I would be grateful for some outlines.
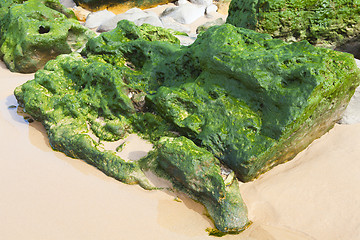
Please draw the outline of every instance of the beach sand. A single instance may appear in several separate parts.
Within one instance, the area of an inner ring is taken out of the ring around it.
[[[53,151],[49,145],[44,129],[39,122],[28,123],[15,107],[17,103],[13,93],[15,87],[34,77],[32,74],[22,74],[12,73],[0,62],[0,128],[1,138],[0,149],[1,153],[0,160],[1,171],[0,178],[0,239],[9,240],[58,240],[85,240],[170,239],[174,240],[203,239],[271,240],[275,239],[298,240],[321,239],[332,240],[355,240],[360,238],[360,125],[337,125],[328,133],[314,142],[293,160],[276,167],[253,182],[240,184],[242,195],[248,207],[249,217],[254,223],[240,235],[228,235],[221,238],[209,237],[205,229],[213,226],[211,222],[204,214],[204,208],[199,204],[181,195],[179,197],[182,201],[175,201],[176,195],[161,191],[146,191],[137,186],[127,185],[108,177],[95,168],[80,160],[67,157],[62,153]],[[142,145],[129,143],[126,155],[131,157],[143,152]],[[133,136],[132,141],[138,141]]]

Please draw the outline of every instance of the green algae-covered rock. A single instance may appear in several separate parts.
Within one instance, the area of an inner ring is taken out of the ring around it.
[[[46,62],[62,53],[70,53],[79,49],[86,43],[89,38],[94,36],[95,34],[78,23],[71,11],[66,9],[56,0],[30,0],[20,4],[12,4],[1,21],[0,40],[0,56],[11,71],[26,73],[34,72],[44,66]]]
[[[190,61],[192,75],[189,80],[189,75],[176,72],[161,75],[168,76],[156,93],[148,97],[156,109],[163,117],[177,126],[180,132],[190,137],[201,146],[205,147],[234,171],[241,180],[246,181],[256,178],[259,174],[280,163],[291,159],[315,139],[319,137],[334,125],[359,83],[359,71],[351,55],[314,47],[306,42],[287,44],[280,40],[273,39],[268,35],[234,27],[229,25],[211,28],[199,37],[194,44],[182,52],[182,57],[175,56],[173,61],[179,63],[179,59]],[[158,67],[165,73],[165,67]]]
[[[197,146],[190,140],[184,137],[172,138],[165,137],[160,139],[159,143],[157,160],[160,167],[169,177],[177,188],[182,190],[189,194],[192,198],[202,203],[206,208],[210,216],[214,221],[216,228],[222,232],[238,232],[244,230],[249,223],[247,216],[247,209],[241,197],[237,181],[233,173],[222,174],[219,160],[206,150]]]
[[[37,72],[34,79],[16,89],[15,94],[19,102],[34,119],[41,121],[46,128],[51,146],[56,150],[64,152],[70,157],[82,159],[95,166],[110,176],[129,184],[139,184],[146,188],[151,188],[136,162],[127,162],[119,157],[115,152],[105,150],[101,145],[101,141],[113,141],[122,138],[131,130],[130,121],[125,117],[135,111],[133,104],[128,95],[129,89],[123,81],[123,76],[121,72],[108,63],[90,59],[84,60],[77,52],[70,55],[60,55],[56,60],[52,60],[47,63],[44,69]]]
[[[121,21],[115,29],[90,40],[81,54],[63,55],[47,63],[44,69],[37,72],[34,79],[17,88],[14,93],[22,107],[36,119],[42,122],[47,130],[52,147],[74,157],[84,159],[109,175],[127,183],[138,183],[147,189],[152,187],[145,179],[142,170],[150,169],[161,176],[166,175],[176,187],[204,205],[221,233],[239,231],[247,225],[246,210],[243,204],[236,181],[229,175],[224,177],[220,169],[231,169],[236,176],[243,181],[249,181],[276,165],[289,160],[332,127],[338,119],[360,82],[360,74],[352,55],[315,47],[305,41],[290,44],[263,34],[229,25],[215,26],[200,34],[195,43],[188,47],[182,46],[167,33],[159,31],[155,37],[149,33],[152,28],[138,27],[127,21]],[[118,157],[115,151],[105,150],[102,146],[103,141],[115,141],[134,131],[148,139],[157,146],[153,152],[139,162],[127,162]]]
[[[2,21],[4,20],[2,20],[4,16],[5,16],[9,9],[13,4],[20,4],[24,1],[22,0],[1,0],[0,3],[0,20]]]
[[[287,41],[293,41],[308,40],[311,44],[334,48],[345,43],[350,39],[354,38],[360,35],[360,1],[356,0],[324,0],[318,1],[308,0],[304,1],[294,0],[233,0],[230,5],[227,22],[236,26],[252,29],[262,33],[267,33],[276,38],[280,38]]]

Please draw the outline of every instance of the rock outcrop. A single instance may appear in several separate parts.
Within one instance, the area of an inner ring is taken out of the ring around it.
[[[89,38],[95,36],[95,34],[83,26],[76,20],[72,11],[65,8],[56,0],[29,0],[20,5],[15,2],[7,7],[1,8],[2,12],[5,8],[6,12],[2,17],[0,25],[0,56],[11,71],[26,73],[34,72],[43,67],[48,60],[56,58],[59,54],[68,53],[78,50],[83,47]]]
[[[249,181],[276,165],[289,160],[332,127],[339,118],[360,82],[360,72],[352,55],[313,46],[305,41],[289,44],[268,35],[228,25],[214,26],[203,32],[193,44],[187,47],[179,45],[179,41],[166,30],[149,25],[139,26],[124,20],[119,22],[116,29],[89,40],[81,54],[62,55],[46,64],[45,68],[36,73],[35,79],[20,86],[15,90],[15,95],[22,107],[37,120],[41,121],[47,130],[52,147],[70,156],[83,159],[106,173],[126,183],[137,183],[146,188],[152,188],[141,170],[150,169],[161,176],[166,175],[176,187],[205,205],[216,226],[221,233],[241,231],[248,223],[246,209],[238,192],[237,184],[231,173],[243,181]],[[101,143],[105,141],[117,141],[133,131],[150,140],[156,147],[154,151],[138,162],[125,162],[113,151],[103,149]]]
[[[267,33],[271,35],[275,38],[279,38],[288,41],[297,41],[306,40],[314,45],[332,48],[338,47],[345,44],[352,39],[360,36],[360,5],[359,1],[353,0],[336,0],[326,1],[327,0],[316,1],[267,0],[233,0],[230,5],[227,22],[238,27],[248,28],[263,33]]]

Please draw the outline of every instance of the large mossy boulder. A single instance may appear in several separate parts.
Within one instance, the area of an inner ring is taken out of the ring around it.
[[[169,0],[74,0],[75,3],[88,9],[94,10],[103,9],[111,7],[115,7],[119,9],[129,9],[135,7],[144,9],[154,7],[161,4],[165,4],[173,1]]]
[[[297,41],[306,40],[315,45],[332,48],[338,47],[345,44],[352,39],[360,36],[360,1],[356,0],[322,0],[318,1],[308,0],[303,1],[297,0],[233,0],[230,5],[228,14],[227,23],[233,24],[234,26],[248,28],[263,33],[269,33],[272,37],[282,39],[286,41]]]
[[[83,159],[106,173],[126,183],[138,183],[145,188],[153,187],[146,181],[143,171],[150,169],[161,176],[165,176],[173,182],[174,186],[205,205],[220,232],[237,232],[247,225],[246,211],[238,191],[238,186],[231,173],[243,181],[250,181],[276,165],[289,160],[332,127],[339,118],[360,82],[360,73],[352,55],[313,46],[305,41],[290,44],[263,34],[229,25],[215,26],[202,33],[192,46],[180,46],[171,34],[165,30],[147,25],[139,27],[128,21],[119,21],[117,28],[89,41],[81,54],[62,55],[46,64],[44,69],[37,72],[34,79],[15,89],[15,96],[26,111],[45,126],[52,147],[70,156]],[[155,146],[154,152],[138,162],[127,162],[117,156],[115,150],[107,150],[102,147],[103,141],[116,141],[129,133],[136,133],[150,140]]]
[[[82,26],[75,18],[73,12],[65,8],[56,0],[29,0],[20,5],[15,2],[3,6],[2,10],[7,10],[1,19],[0,28],[0,57],[11,71],[26,73],[34,72],[43,67],[47,61],[54,58],[60,54],[72,52],[81,49],[90,37],[94,37],[95,33]]]

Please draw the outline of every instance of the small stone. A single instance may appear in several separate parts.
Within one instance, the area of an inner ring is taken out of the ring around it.
[[[140,26],[145,23],[148,24],[159,27],[163,27],[163,25],[160,19],[159,18],[159,17],[152,16],[148,16],[143,18],[138,19],[135,21],[133,22],[137,25]]]
[[[127,14],[133,13],[137,13],[142,12],[144,11],[139,8],[132,8],[128,10],[124,13],[129,13]]]
[[[85,22],[87,17],[91,12],[92,11],[89,11],[79,6],[74,6],[76,7],[72,8],[71,9],[74,13],[76,17],[79,21]]]
[[[216,5],[212,4],[208,6],[207,5],[205,12],[207,14],[215,13],[218,9],[218,7]]]
[[[213,0],[189,0],[190,2],[197,5],[210,6],[212,3],[213,5]]]
[[[190,4],[188,4],[182,5],[178,7],[170,7],[166,9],[165,10],[161,15],[161,17],[165,17],[166,16],[171,17],[176,21],[182,24],[190,24],[197,20],[199,18],[205,15],[205,8],[206,7],[188,3]]]
[[[180,35],[174,35],[180,40],[180,44],[184,46],[188,46],[192,44],[196,39],[196,38],[188,36]]]
[[[60,0],[60,3],[67,8],[72,8],[76,7],[76,3],[72,0]]]
[[[190,2],[186,0],[179,0],[175,2],[175,5],[179,6],[182,5],[187,4]]]
[[[205,31],[209,28],[213,26],[220,25],[221,25],[225,24],[225,20],[221,18],[219,18],[213,21],[207,22],[206,23],[201,25],[197,27],[196,32],[198,34],[203,31]]]
[[[161,20],[164,28],[173,29],[173,30],[186,33],[190,33],[191,29],[188,27],[179,23],[172,18],[170,17],[162,17]]]
[[[103,23],[117,15],[107,10],[103,10],[101,11],[91,13],[88,15],[85,23],[85,27],[91,28],[95,28],[99,26]]]
[[[126,20],[134,22],[138,20],[139,19],[148,17],[153,15],[146,12],[138,8],[133,8],[122,14],[119,14],[106,21],[101,24],[97,30],[99,32],[107,32],[116,28],[118,22],[122,20]]]

